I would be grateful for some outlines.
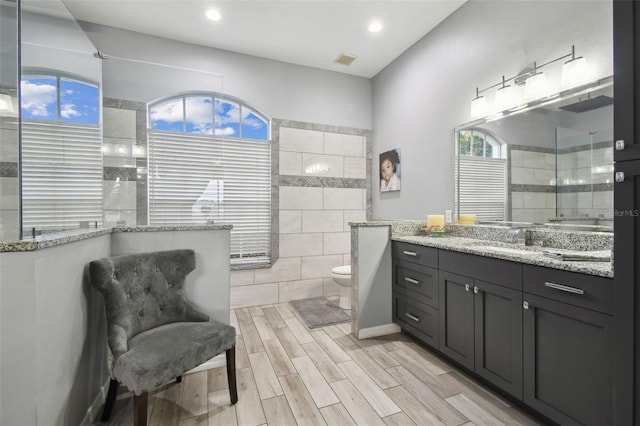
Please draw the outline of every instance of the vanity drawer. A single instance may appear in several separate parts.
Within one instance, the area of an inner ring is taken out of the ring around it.
[[[394,293],[393,298],[393,312],[394,322],[398,323],[401,327],[413,334],[424,342],[434,347],[438,348],[438,310],[424,304],[417,302],[410,296]]]
[[[439,257],[439,269],[457,274],[464,275],[476,279],[500,285],[518,290],[522,290],[522,264],[514,262],[476,255],[445,250],[440,250]]]
[[[406,290],[416,293],[416,298],[421,302],[436,308],[438,307],[438,272],[436,269],[397,260],[394,260],[393,289],[401,292],[406,293]]]
[[[420,245],[394,241],[392,244],[392,256],[397,259],[430,267],[437,268],[438,264],[438,249],[432,247],[420,246]]]
[[[543,267],[524,265],[523,275],[524,275],[523,291],[566,303],[604,313],[611,314],[612,310],[613,286],[612,279]]]

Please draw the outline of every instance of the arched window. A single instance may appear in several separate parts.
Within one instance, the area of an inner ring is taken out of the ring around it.
[[[20,96],[22,129],[22,227],[24,236],[30,236],[34,228],[39,232],[53,232],[77,228],[94,222],[101,225],[103,216],[102,194],[103,190],[102,142],[100,124],[100,89],[98,84],[49,71],[36,71],[30,74],[26,73],[22,76]]]
[[[456,214],[475,214],[478,220],[505,220],[506,214],[506,155],[506,146],[485,130],[472,128],[458,131],[456,143],[455,184],[455,202]]]
[[[231,263],[270,263],[271,233],[271,165],[270,120],[264,115],[239,100],[214,93],[195,93],[164,98],[148,105],[149,175],[149,225],[208,224],[231,225]]]

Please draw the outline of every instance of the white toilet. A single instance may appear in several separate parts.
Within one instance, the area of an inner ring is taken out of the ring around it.
[[[332,278],[337,284],[341,286],[340,293],[339,303],[338,304],[340,308],[345,309],[351,309],[351,265],[342,266],[334,267],[331,274]]]

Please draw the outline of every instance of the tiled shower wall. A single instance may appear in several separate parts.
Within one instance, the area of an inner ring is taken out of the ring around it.
[[[352,221],[362,221],[366,219],[371,196],[367,188],[366,179],[371,162],[371,144],[370,131],[280,120],[275,120],[273,136],[274,149],[278,148],[279,160],[272,165],[278,171],[278,194],[279,258],[271,268],[262,269],[231,271],[231,308],[281,302],[308,297],[339,294],[339,289],[330,277],[332,267],[350,264],[350,229],[348,223]]]
[[[508,145],[509,182],[507,191],[510,198],[511,220],[518,222],[532,222],[543,223],[548,222],[548,218],[556,216],[556,155],[554,149],[538,147],[514,145]]]

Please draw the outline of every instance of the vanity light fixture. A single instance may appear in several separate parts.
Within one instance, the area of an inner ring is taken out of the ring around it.
[[[541,100],[549,96],[550,88],[546,76],[540,69],[563,59],[571,58],[562,66],[561,82],[560,86],[562,90],[572,89],[588,82],[591,78],[585,57],[575,57],[575,46],[571,45],[571,52],[540,65],[534,62],[533,69],[527,68],[515,76],[507,79],[503,76],[501,81],[481,90],[476,87],[476,95],[471,104],[471,118],[479,118],[484,117],[491,113],[486,98],[480,94],[492,89],[501,86],[496,92],[495,101],[495,112],[520,110],[526,108],[528,102]],[[519,102],[512,86],[505,84],[512,81],[519,86],[524,84],[524,100]]]

